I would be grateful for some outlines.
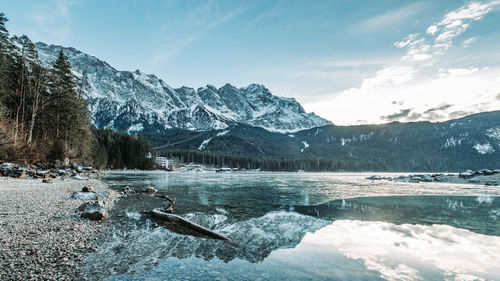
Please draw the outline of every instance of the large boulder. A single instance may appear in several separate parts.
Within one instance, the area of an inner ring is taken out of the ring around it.
[[[432,175],[425,174],[427,175],[423,175],[421,179],[423,182],[431,182],[435,180],[430,176]]]
[[[459,173],[459,178],[465,178],[465,179],[474,177],[474,172],[470,171],[472,170],[467,170],[467,171]]]
[[[479,172],[484,175],[493,175],[494,173],[494,172],[488,169],[481,169]]]
[[[99,201],[98,202],[88,203],[83,205],[79,207],[79,210],[83,210],[82,211],[81,217],[86,218],[93,220],[104,220],[109,219],[109,215],[108,211],[104,208],[104,203],[103,203]]]
[[[71,196],[72,199],[87,200],[97,200],[98,198],[97,194],[93,192],[74,192]]]
[[[69,158],[65,158],[62,164],[64,168],[69,168],[70,166],[70,162]]]

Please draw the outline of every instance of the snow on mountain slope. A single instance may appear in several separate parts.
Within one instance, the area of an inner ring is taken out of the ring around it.
[[[92,122],[98,127],[105,127],[132,133],[143,131],[150,133],[161,133],[164,129],[175,128],[194,130],[201,130],[224,129],[233,124],[238,123],[259,127],[275,132],[292,132],[330,124],[330,122],[312,113],[306,113],[302,107],[295,99],[274,96],[262,85],[252,84],[246,87],[240,88],[227,84],[218,89],[210,85],[195,90],[191,88],[185,87],[174,89],[154,75],[144,73],[138,70],[133,72],[127,71],[118,71],[107,63],[73,48],[67,48],[37,42],[36,47],[42,60],[46,63],[54,61],[61,47],[71,63],[74,74],[82,80],[83,89],[87,96]]]

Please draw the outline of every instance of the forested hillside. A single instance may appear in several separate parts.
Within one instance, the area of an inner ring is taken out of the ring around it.
[[[159,150],[159,154],[177,156],[194,161],[210,164],[244,167],[259,167],[266,170],[353,171],[455,171],[486,168],[493,169],[500,167],[500,111],[477,114],[454,120],[439,123],[423,122],[357,126],[325,126],[289,134],[272,133],[261,128],[239,125],[223,130],[204,132],[194,132],[182,130],[172,130],[166,135],[145,135]]]
[[[33,43],[27,36],[10,37],[6,25],[7,19],[4,13],[0,14],[0,161],[11,161],[24,163],[47,162],[68,158],[79,163],[98,167],[135,168],[152,168],[152,160],[145,157],[150,150],[146,141],[141,138],[120,133],[93,129],[91,125],[85,97],[82,90],[82,81],[72,73],[70,64],[63,51],[59,52],[57,58],[49,64],[43,64]]]

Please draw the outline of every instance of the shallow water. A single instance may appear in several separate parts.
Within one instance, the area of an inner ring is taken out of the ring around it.
[[[439,183],[399,183],[384,181],[373,182],[365,179],[368,174],[304,173],[235,173],[227,174],[205,173],[130,172],[108,174],[102,180],[120,190],[127,185],[138,191],[145,186],[152,185],[161,193],[177,198],[176,213],[229,237],[235,243],[231,243],[190,235],[184,231],[152,219],[148,213],[153,208],[167,205],[166,200],[138,192],[119,201],[113,213],[108,233],[103,237],[99,250],[85,259],[84,274],[93,279],[124,280],[376,280],[472,280],[476,279],[499,280],[500,248],[500,189],[496,187]]]

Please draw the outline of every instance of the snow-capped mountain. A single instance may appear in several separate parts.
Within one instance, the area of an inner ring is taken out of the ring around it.
[[[306,113],[302,107],[295,99],[273,96],[269,90],[262,85],[252,84],[246,87],[238,88],[228,84],[218,89],[210,85],[196,89],[185,87],[174,89],[154,75],[144,73],[138,70],[133,72],[127,71],[118,71],[107,63],[73,48],[68,48],[37,42],[36,47],[42,60],[46,63],[54,61],[62,48],[69,60],[73,71],[82,81],[83,89],[87,96],[92,122],[98,127],[104,127],[132,133],[143,131],[150,133],[160,133],[167,129],[176,128],[191,130],[204,130],[223,129],[234,124],[242,124],[259,127],[275,132],[292,132],[330,124],[330,122],[312,113]]]

